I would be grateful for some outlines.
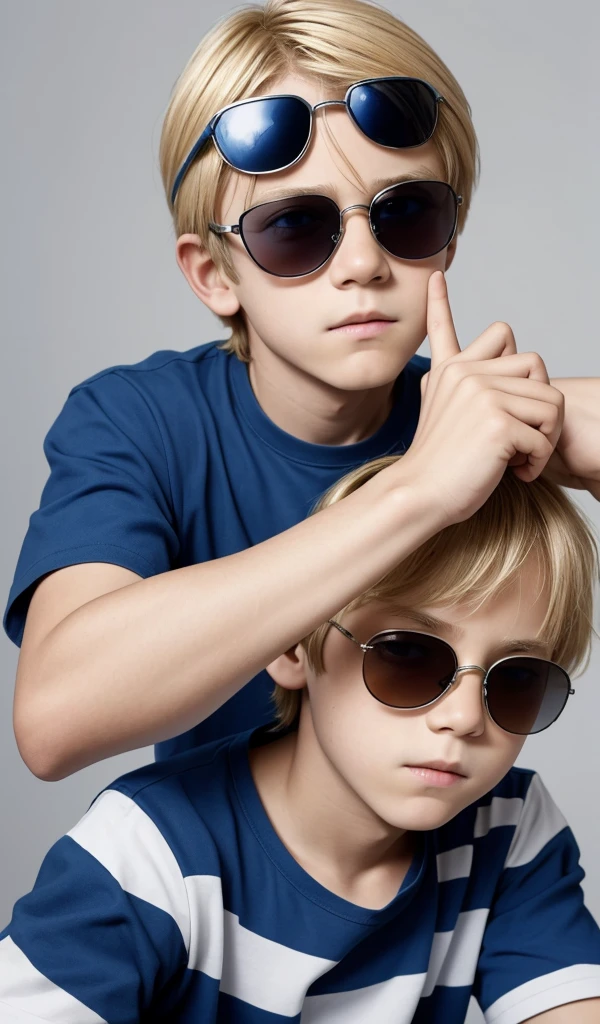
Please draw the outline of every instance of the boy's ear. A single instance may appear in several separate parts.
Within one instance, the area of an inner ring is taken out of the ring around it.
[[[303,647],[299,644],[289,649],[269,664],[266,669],[276,683],[285,689],[294,690],[301,689],[306,686],[306,655]]]
[[[457,243],[458,239],[456,235],[449,244],[446,251],[446,261],[444,270],[447,271],[450,267],[453,261],[456,251]]]
[[[176,256],[178,264],[193,291],[212,312],[219,316],[233,316],[240,310],[240,303],[232,288],[231,283],[223,272],[219,270],[198,235],[188,233],[180,236],[176,244]]]

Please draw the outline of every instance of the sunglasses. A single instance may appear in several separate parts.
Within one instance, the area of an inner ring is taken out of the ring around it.
[[[453,649],[446,641],[434,635],[408,630],[384,630],[363,644],[337,622],[328,619],[330,624],[363,650],[363,680],[372,696],[385,705],[404,710],[423,708],[433,703],[449,690],[459,672],[477,670],[483,673],[482,687],[484,704],[492,721],[506,732],[521,735],[539,733],[555,722],[564,709],[569,695],[574,694],[568,673],[554,662],[535,657],[515,656],[500,659],[487,670],[477,665],[460,665]]]
[[[434,180],[409,180],[383,189],[374,196],[369,206],[358,203],[341,210],[334,200],[324,195],[300,195],[257,205],[245,211],[235,225],[209,224],[210,230],[217,234],[233,233],[240,236],[249,255],[262,270],[279,277],[301,277],[319,270],[332,256],[343,237],[343,214],[354,209],[367,209],[372,233],[379,245],[393,256],[408,260],[417,260],[432,256],[446,247],[454,237],[458,219],[458,208],[463,201],[446,182]]]
[[[444,99],[432,85],[418,78],[395,76],[362,80],[349,87],[343,100],[326,100],[313,106],[302,97],[290,94],[257,97],[230,104],[217,112],[203,131],[186,157],[175,178],[171,195],[172,204],[190,166],[211,138],[222,158],[234,169],[251,174],[270,173],[286,169],[301,159],[308,147],[312,132],[314,111],[322,107],[337,105],[345,106],[352,120],[362,133],[377,144],[390,148],[411,148],[422,145],[433,135],[437,123],[439,103]]]

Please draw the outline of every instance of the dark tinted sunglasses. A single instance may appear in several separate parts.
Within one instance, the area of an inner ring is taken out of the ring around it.
[[[569,695],[574,693],[566,670],[553,662],[536,657],[514,656],[499,660],[487,670],[475,665],[460,666],[453,648],[444,640],[434,635],[408,630],[387,630],[377,634],[364,645],[339,623],[328,621],[363,650],[363,677],[366,687],[374,698],[390,707],[406,710],[426,707],[441,697],[455,681],[459,671],[478,670],[483,673],[483,700],[490,718],[502,729],[512,734],[525,735],[541,732],[555,722],[564,709]]]
[[[415,180],[389,186],[375,195],[369,206],[357,204],[341,210],[332,198],[322,195],[300,195],[257,205],[245,211],[236,225],[209,224],[210,229],[217,234],[234,233],[240,236],[249,255],[260,268],[278,277],[300,277],[316,271],[330,259],[340,242],[343,234],[343,214],[354,209],[368,209],[370,227],[377,242],[391,255],[408,260],[423,259],[432,256],[446,247],[455,234],[461,197],[445,182]]]
[[[422,145],[433,135],[437,123],[439,103],[444,99],[435,88],[421,79],[395,76],[363,80],[350,86],[343,100],[326,100],[313,106],[300,96],[286,94],[251,98],[228,105],[216,113],[193,146],[176,175],[171,195],[173,204],[186,172],[211,137],[223,159],[236,170],[252,174],[269,173],[285,169],[301,159],[310,143],[314,111],[322,107],[344,105],[355,124],[370,140],[389,148],[411,148]]]

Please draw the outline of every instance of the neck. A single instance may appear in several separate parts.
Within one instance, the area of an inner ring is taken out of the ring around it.
[[[385,906],[396,895],[412,859],[413,846],[412,835],[385,822],[368,807],[337,772],[320,747],[309,716],[302,716],[298,731],[268,745],[250,750],[250,763],[256,786],[266,811],[277,834],[297,862],[314,878],[331,891],[354,903],[375,909]]]
[[[252,346],[252,359],[249,366],[249,378],[255,396],[265,414],[279,427],[287,433],[312,444],[343,445],[356,443],[370,437],[383,425],[392,408],[394,381],[368,390],[346,391],[318,379],[281,358],[256,339]]]

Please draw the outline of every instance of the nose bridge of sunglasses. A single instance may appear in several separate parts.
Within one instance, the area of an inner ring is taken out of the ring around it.
[[[453,682],[456,680],[456,676],[460,673],[469,672],[481,672],[484,676],[487,674],[487,670],[481,666],[474,664],[469,664],[465,665],[459,666],[455,670]]]
[[[321,108],[331,106],[339,106],[348,107],[345,99],[339,100],[328,100],[322,101],[314,105],[312,109],[315,111]]]
[[[343,219],[345,214],[350,211],[359,209],[367,211],[369,214],[370,207],[365,204],[354,204],[341,210],[340,211],[340,230],[332,235],[332,240],[337,243],[341,238],[344,232]]]
[[[482,688],[485,692],[486,686],[487,670],[481,666],[474,664],[468,664],[466,665],[460,665],[456,668],[451,680],[448,682],[448,689],[455,688],[457,683],[460,681],[459,676],[463,674],[476,673],[482,675],[481,684],[483,684]]]

